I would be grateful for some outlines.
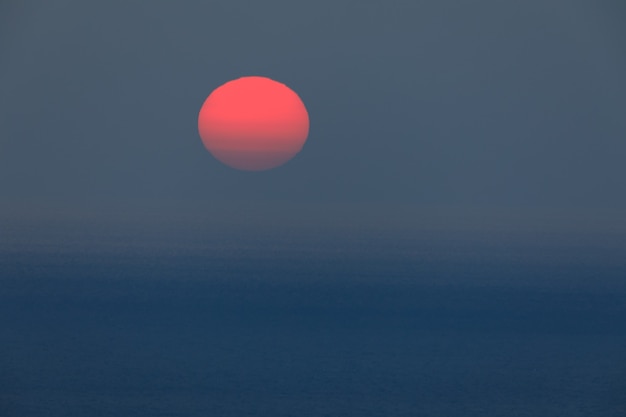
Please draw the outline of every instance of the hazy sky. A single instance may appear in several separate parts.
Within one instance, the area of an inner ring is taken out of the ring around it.
[[[430,1],[236,1],[104,1],[3,1],[0,24],[0,201],[2,205],[90,204],[134,202],[195,204],[288,203],[409,203],[419,205],[617,209],[626,208],[626,10],[623,0]],[[311,133],[302,153],[281,168],[261,173],[239,172],[218,163],[203,147],[197,132],[197,114],[208,93],[225,82],[244,75],[263,75],[285,83],[299,94],[310,112]]]

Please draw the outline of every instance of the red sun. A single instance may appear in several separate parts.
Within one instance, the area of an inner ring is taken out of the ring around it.
[[[204,145],[213,156],[228,166],[242,170],[259,171],[278,167],[294,157],[302,148],[307,138],[309,129],[309,120],[307,110],[298,95],[285,85],[265,77],[251,76],[236,79],[223,84],[212,92],[204,103],[199,113],[198,124],[199,133]]]

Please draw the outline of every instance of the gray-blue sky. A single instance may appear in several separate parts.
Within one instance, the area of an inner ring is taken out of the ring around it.
[[[626,207],[626,77],[626,9],[620,1],[558,0],[460,2],[456,1],[223,1],[155,2],[123,1],[94,2],[66,1],[5,2],[0,35],[0,198],[3,205],[38,204],[123,204],[128,201],[196,203],[375,203],[504,207],[620,209]],[[242,75],[264,75],[290,85],[302,98],[310,111],[311,133],[303,151],[286,166],[264,173],[237,172],[218,163],[204,150],[197,133],[196,117],[203,100],[216,86]]]

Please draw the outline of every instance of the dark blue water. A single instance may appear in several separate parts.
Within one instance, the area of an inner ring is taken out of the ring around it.
[[[252,240],[239,247],[235,244],[222,248],[178,245],[152,246],[115,244],[108,249],[80,246],[5,245],[2,255],[0,298],[0,417],[139,416],[605,416],[626,416],[626,269],[618,257],[586,256],[593,248],[552,245],[547,255],[542,249],[527,255],[531,244],[504,247],[498,243],[404,243],[399,247],[381,239],[359,244],[292,243],[283,251]],[[621,254],[621,247],[612,247],[613,254]]]

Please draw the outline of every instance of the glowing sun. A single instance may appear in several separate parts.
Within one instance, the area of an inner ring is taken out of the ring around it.
[[[280,166],[295,156],[302,148],[307,138],[309,130],[309,119],[307,111],[300,97],[286,85],[264,77],[250,76],[236,79],[228,82],[215,89],[208,97],[200,110],[198,120],[198,128],[203,144],[212,155],[224,164],[237,169],[252,171],[266,170]]]

